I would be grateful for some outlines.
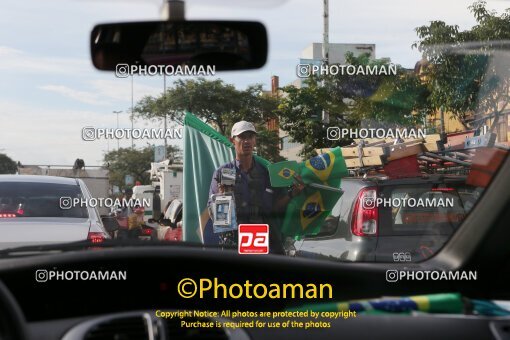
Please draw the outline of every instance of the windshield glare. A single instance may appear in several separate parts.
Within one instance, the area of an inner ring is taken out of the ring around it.
[[[484,194],[505,158],[509,149],[510,21],[508,5],[500,1],[432,1],[417,7],[418,1],[331,1],[328,8],[300,0],[281,1],[269,7],[233,3],[186,2],[186,20],[245,20],[261,22],[267,29],[268,45],[267,65],[256,70],[217,72],[213,66],[202,68],[182,60],[220,60],[225,65],[236,62],[235,53],[243,54],[243,39],[232,45],[222,39],[238,39],[228,32],[159,32],[146,44],[136,42],[146,58],[136,65],[118,64],[114,73],[95,70],[91,58],[91,33],[94,25],[112,22],[161,20],[160,3],[67,1],[25,2],[10,0],[0,5],[0,57],[4,81],[0,85],[0,105],[3,109],[2,140],[0,147],[0,229],[22,226],[22,222],[34,217],[63,218],[88,218],[93,228],[75,237],[100,243],[104,240],[196,244],[222,248],[236,256],[258,253],[341,262],[419,262],[434,256],[460,227]],[[83,185],[50,184],[47,176],[83,179]],[[109,41],[122,58],[121,39],[135,39],[112,31]],[[187,55],[197,49],[198,39],[215,54]],[[161,57],[172,61],[172,68],[150,68]],[[46,178],[40,181],[11,181],[11,175]],[[49,234],[60,232],[49,224],[40,226]],[[152,48],[162,54],[147,57]],[[224,50],[226,46],[239,46],[239,50]]]

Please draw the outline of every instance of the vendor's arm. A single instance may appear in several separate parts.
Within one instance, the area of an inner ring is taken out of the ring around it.
[[[285,195],[281,195],[281,196],[277,198],[275,205],[275,211],[278,212],[284,212],[290,200],[300,194],[304,188],[305,187],[300,176],[298,175],[297,174],[296,179],[297,179],[291,187],[287,190]]]
[[[218,169],[213,173],[213,174],[210,187],[207,206],[209,207],[210,206],[212,202],[211,197],[213,194],[223,193],[224,192],[224,188],[222,184],[218,183],[219,173],[222,170]]]

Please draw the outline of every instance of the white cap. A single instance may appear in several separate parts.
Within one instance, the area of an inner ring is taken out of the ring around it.
[[[243,133],[243,132],[250,131],[257,133],[253,124],[249,122],[245,121],[239,121],[234,124],[231,131],[231,137],[234,137],[239,135]]]

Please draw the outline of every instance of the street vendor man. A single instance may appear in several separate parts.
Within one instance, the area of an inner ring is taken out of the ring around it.
[[[239,121],[233,125],[229,140],[233,143],[235,151],[235,160],[219,167],[213,174],[209,192],[208,207],[212,202],[211,195],[224,193],[226,188],[220,183],[221,170],[225,168],[235,170],[235,183],[232,189],[235,205],[235,211],[237,224],[257,224],[261,223],[269,225],[269,245],[270,253],[284,254],[283,245],[280,231],[270,223],[272,214],[280,214],[282,218],[289,200],[298,195],[304,189],[304,185],[297,182],[287,190],[273,189],[270,184],[270,179],[268,171],[262,164],[258,163],[253,155],[254,150],[256,146],[257,132],[253,124],[246,121]],[[207,228],[204,232],[204,243],[213,243],[217,242],[211,232],[211,228]],[[235,232],[236,243],[237,245],[237,232]]]

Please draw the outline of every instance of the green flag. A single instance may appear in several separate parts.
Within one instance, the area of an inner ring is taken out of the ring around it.
[[[183,179],[183,237],[184,241],[193,242],[202,242],[202,232],[209,218],[207,207],[209,188],[214,171],[220,166],[234,159],[234,153],[231,144],[228,139],[208,125],[192,114],[187,112],[184,122],[184,150]]]
[[[300,173],[301,169],[301,165],[294,161],[282,161],[284,162],[273,163],[268,166],[271,184],[272,187],[287,187],[292,185],[294,181],[294,176]]]
[[[309,234],[317,234],[325,219],[330,215],[331,211],[341,195],[341,193],[325,189],[319,189],[307,186],[300,195],[291,200],[286,210],[281,232],[286,236],[293,237],[299,239],[304,235]],[[348,172],[344,158],[342,156],[341,149],[337,147],[323,154],[306,161],[301,164],[300,175],[305,184],[315,183],[324,185],[335,188],[340,188],[341,178],[347,176]]]

